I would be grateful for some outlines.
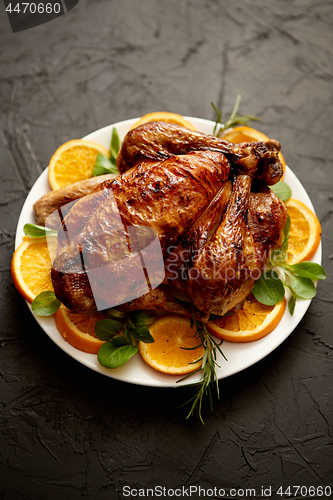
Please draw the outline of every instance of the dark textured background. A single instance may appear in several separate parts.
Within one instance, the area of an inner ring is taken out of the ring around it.
[[[333,3],[314,0],[242,0],[233,2],[212,0],[81,0],[78,6],[60,19],[13,35],[1,1],[0,10],[0,79],[1,257],[0,264],[1,386],[0,499],[122,499],[122,486],[145,487],[159,485],[172,488],[188,485],[249,488],[265,486],[324,485],[332,483],[332,264],[333,252],[332,229],[332,170],[333,56],[332,45]],[[310,195],[323,228],[323,262],[329,277],[319,284],[318,293],[301,323],[279,349],[251,368],[220,383],[221,398],[213,412],[204,411],[205,427],[195,419],[185,420],[186,410],[176,408],[192,391],[137,387],[117,382],[90,371],[62,352],[41,330],[11,282],[10,269],[17,219],[27,194],[59,144],[111,123],[159,109],[212,119],[210,100],[230,113],[238,91],[243,93],[241,112],[255,114],[262,119],[256,127],[282,143],[284,156]]]

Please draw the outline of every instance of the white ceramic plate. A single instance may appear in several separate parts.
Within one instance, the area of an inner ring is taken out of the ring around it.
[[[269,335],[258,341],[247,343],[235,343],[223,342],[222,348],[228,362],[221,357],[219,361],[220,367],[217,371],[219,379],[227,377],[243,370],[257,362],[269,354],[287,338],[298,324],[306,312],[310,304],[310,300],[298,300],[293,317],[286,311],[278,327]],[[130,383],[148,386],[167,387],[173,387],[180,377],[161,374],[148,366],[142,359],[139,354],[135,355],[125,366],[113,370],[104,368],[98,363],[96,355],[86,354],[74,348],[65,341],[57,330],[53,317],[43,318],[34,315],[36,320],[49,337],[65,352],[84,365],[106,376]],[[35,223],[32,207],[34,202],[50,190],[46,169],[36,181],[27,198],[21,212],[17,228],[15,246],[19,246],[22,241],[24,223]],[[133,119],[111,125],[89,134],[85,139],[94,140],[109,149],[112,127],[116,127],[121,141],[137,119]],[[284,179],[292,189],[292,197],[301,201],[313,210],[312,204],[303,186],[291,170],[287,166]],[[199,130],[205,133],[213,133],[214,123],[207,120],[185,117]],[[200,374],[195,374],[182,383],[183,385],[195,382],[200,378]],[[314,262],[321,264],[321,244],[313,258]]]

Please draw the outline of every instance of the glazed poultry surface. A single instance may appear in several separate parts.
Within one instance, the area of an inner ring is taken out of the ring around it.
[[[59,218],[53,217],[53,221],[49,216],[59,208],[84,196],[91,193],[91,191],[105,180],[113,179],[118,176],[111,174],[107,174],[76,182],[63,188],[48,192],[33,204],[33,209],[37,225],[45,225],[46,219],[48,219],[48,227],[57,229]]]
[[[51,271],[55,294],[68,308],[76,312],[85,312],[110,306],[110,294],[116,294],[116,305],[125,310],[140,308],[162,308],[183,314],[195,307],[200,318],[207,320],[210,314],[224,314],[248,295],[267,260],[268,254],[278,240],[286,220],[286,207],[265,184],[273,184],[281,178],[282,166],[278,158],[279,144],[275,141],[234,145],[211,136],[173,125],[151,122],[128,132],[116,161],[122,175],[114,180],[106,180],[91,193],[78,200],[64,218],[59,236],[59,250]],[[157,234],[165,265],[161,272],[157,257],[150,255],[149,266],[156,271],[156,284],[150,280],[140,283],[137,250],[142,250],[153,241]],[[177,288],[186,294],[193,303],[188,309],[180,302],[166,296],[164,291],[155,287],[164,279],[165,283]],[[90,271],[93,270],[94,284],[92,288]],[[131,231],[133,227],[137,229],[133,240]]]
[[[162,160],[171,156],[187,154],[191,151],[208,150],[222,152],[229,161],[233,173],[247,173],[252,179],[256,177],[269,185],[274,185],[282,177],[283,168],[278,156],[281,145],[276,141],[258,142],[233,144],[217,137],[190,130],[175,124],[168,124],[161,122],[151,122],[133,129],[126,135],[117,158],[118,169],[122,173],[128,170],[142,161],[153,160]]]

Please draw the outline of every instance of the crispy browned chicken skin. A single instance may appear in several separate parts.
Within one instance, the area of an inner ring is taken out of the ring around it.
[[[33,208],[36,224],[44,226],[47,220],[48,222],[47,227],[54,229],[58,229],[59,223],[59,217],[50,217],[57,209],[65,205],[73,202],[88,194],[105,180],[111,180],[117,177],[117,175],[111,174],[107,174],[96,177],[92,177],[86,180],[82,180],[69,185],[63,188],[51,191],[47,193],[34,203]]]
[[[95,192],[77,201],[64,220],[65,231],[59,233],[59,253],[53,264],[52,279],[56,295],[70,310],[83,312],[92,309],[96,306],[86,273],[82,267],[82,259],[85,263],[85,267],[96,269],[100,268],[101,273],[99,295],[105,294],[105,303],[111,287],[104,283],[102,266],[127,258],[127,266],[126,275],[121,265],[114,271],[119,275],[113,276],[117,283],[117,292],[120,304],[126,296],[127,290],[132,289],[135,296],[134,284],[138,278],[134,256],[128,253],[126,226],[148,226],[154,229],[158,235],[164,257],[170,245],[175,245],[182,232],[193,225],[198,216],[200,216],[227,179],[229,174],[229,163],[221,153],[206,151],[182,155],[162,161],[140,164],[128,171],[115,181],[102,183]],[[119,231],[119,214],[124,227],[123,231]],[[134,266],[129,269],[132,260]],[[137,289],[137,296],[142,295]]]
[[[217,137],[190,130],[178,125],[159,122],[149,122],[129,131],[124,140],[117,158],[118,169],[122,173],[128,170],[142,161],[150,161],[162,160],[171,156],[183,155],[193,151],[206,150],[222,152],[229,161],[233,174],[246,173],[252,178],[256,177],[269,185],[273,185],[281,179],[283,172],[283,168],[278,156],[281,145],[273,139],[265,142],[233,144]]]
[[[267,259],[268,253],[277,242],[286,219],[286,207],[267,187],[265,183],[273,184],[281,178],[282,166],[278,158],[279,144],[274,141],[234,145],[208,135],[190,131],[182,127],[158,122],[145,124],[129,132],[125,138],[117,160],[122,175],[115,180],[102,183],[94,192],[77,201],[63,221],[64,231],[59,234],[59,252],[53,264],[52,279],[56,295],[70,310],[84,313],[97,307],[83,263],[95,269],[98,277],[99,294],[107,304],[110,287],[103,273],[103,265],[113,264],[113,277],[117,285],[118,302],[128,302],[132,309],[141,307],[142,299],[125,301],[129,289],[138,297],[145,292],[135,285],[137,276],[133,253],[129,252],[127,241],[130,227],[149,226],[158,234],[165,263],[166,282],[184,291],[206,319],[212,313],[222,315],[247,296]],[[149,290],[144,301],[154,307],[154,290]],[[156,304],[168,301],[156,292],[155,299]],[[125,257],[127,265],[125,274],[120,262]],[[119,233],[119,219],[124,229]]]

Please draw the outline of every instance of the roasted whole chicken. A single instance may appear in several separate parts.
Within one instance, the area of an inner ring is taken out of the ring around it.
[[[121,310],[146,309],[160,309],[188,315],[194,315],[205,322],[211,314],[222,315],[247,297],[265,265],[270,252],[278,242],[288,214],[283,203],[268,187],[280,180],[283,170],[278,154],[281,145],[276,141],[232,144],[215,137],[178,126],[161,122],[151,122],[133,129],[126,135],[116,160],[121,176],[101,182],[92,192],[74,201],[69,210],[57,209],[61,216],[57,255],[53,263],[52,277],[55,293],[59,300],[74,312],[87,312],[117,305]],[[157,242],[161,253],[145,253],[146,248],[156,248]],[[182,297],[175,298],[174,290],[178,290]]]

